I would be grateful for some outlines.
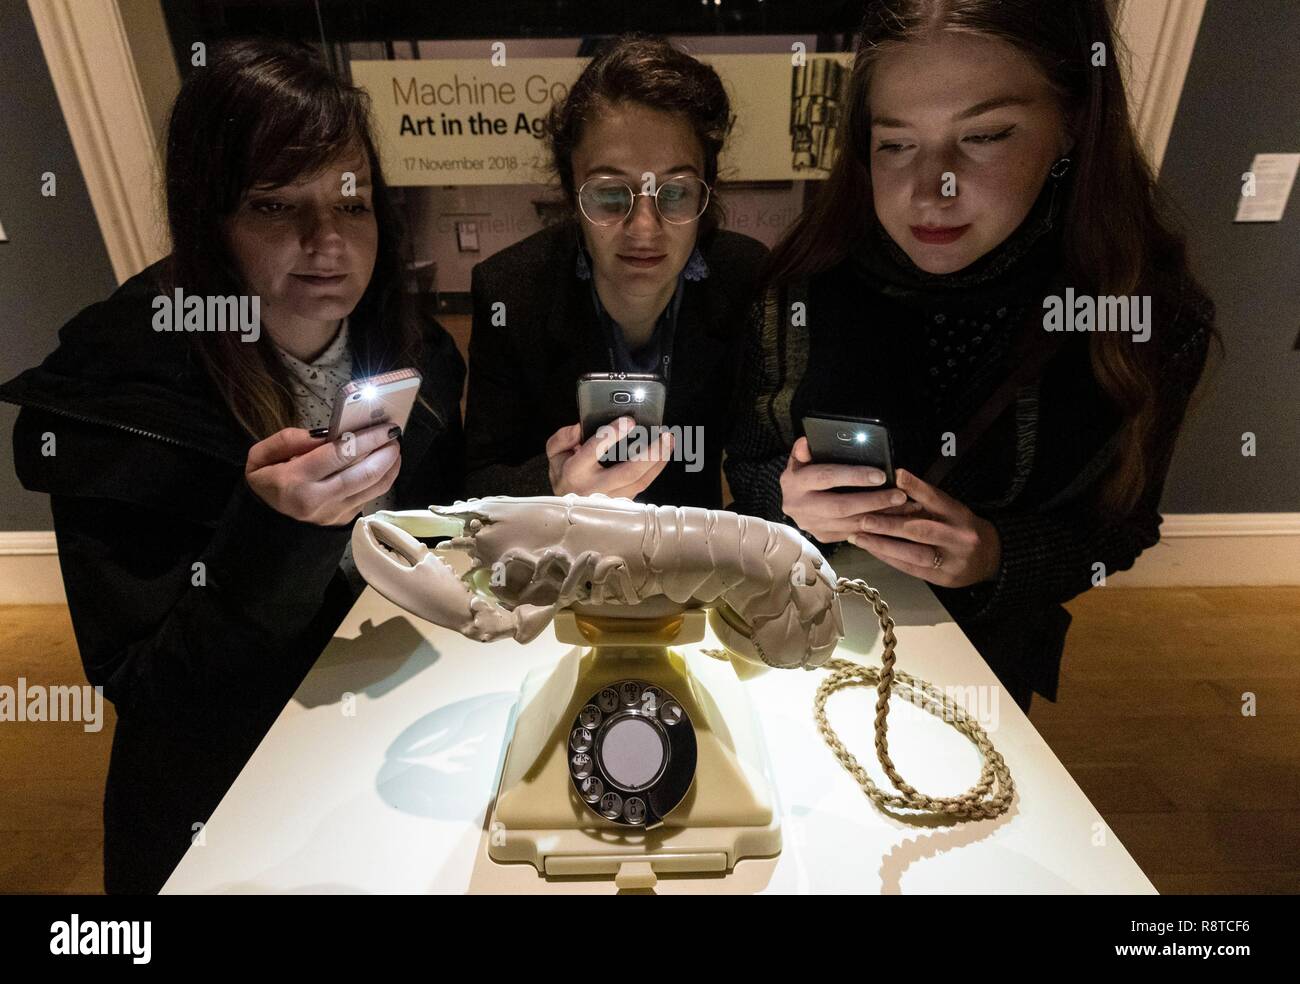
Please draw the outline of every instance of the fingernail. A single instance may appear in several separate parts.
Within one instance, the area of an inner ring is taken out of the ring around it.
[[[387,436],[390,440],[400,438],[402,431],[400,426],[394,425],[387,431]]]
[[[312,428],[309,432],[309,437],[317,439],[327,437],[329,432],[329,426],[321,426],[323,427]]]
[[[901,504],[906,501],[906,496],[901,492],[896,492],[890,496],[890,502],[893,504]]]
[[[871,484],[883,484],[885,477],[882,471],[872,470],[868,474],[868,482]]]

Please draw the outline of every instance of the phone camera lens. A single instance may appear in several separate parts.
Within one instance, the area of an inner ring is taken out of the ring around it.
[[[627,404],[631,402],[631,394],[626,391],[615,391],[612,395],[612,399],[615,404]]]

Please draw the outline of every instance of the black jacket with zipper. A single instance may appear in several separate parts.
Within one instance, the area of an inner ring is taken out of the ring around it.
[[[151,301],[159,292],[160,263],[124,283],[108,300],[88,307],[60,330],[60,346],[41,365],[0,386],[0,399],[22,405],[14,430],[14,458],[23,486],[49,494],[68,606],[86,675],[114,703],[118,718],[105,794],[105,887],[108,892],[158,892],[356,599],[339,565],[352,524],[328,527],[301,522],[273,510],[251,491],[243,474],[251,439],[238,425],[196,355],[197,334],[153,331]],[[461,494],[464,449],[459,407],[465,367],[451,339],[435,322],[426,324],[421,393],[434,412],[417,403],[401,438],[402,468],[393,490],[402,508],[449,502]],[[390,352],[354,351],[354,362],[372,373],[397,368]]]

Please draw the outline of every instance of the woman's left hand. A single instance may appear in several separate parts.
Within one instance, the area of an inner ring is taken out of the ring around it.
[[[1001,542],[996,527],[950,496],[905,470],[898,469],[895,476],[896,485],[916,503],[916,512],[894,515],[875,512],[862,514],[861,521],[862,532],[851,535],[849,540],[890,566],[942,587],[960,588],[996,577],[1001,558]],[[935,567],[936,550],[941,558],[941,566]]]

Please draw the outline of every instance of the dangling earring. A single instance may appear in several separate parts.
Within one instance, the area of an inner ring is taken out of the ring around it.
[[[1073,161],[1068,157],[1061,157],[1053,163],[1049,171],[1049,175],[1051,179],[1051,194],[1048,207],[1047,222],[1049,229],[1056,221],[1057,200],[1062,178],[1068,173]]]
[[[581,231],[579,228],[577,231],[577,247],[576,274],[580,280],[586,281],[591,279],[592,275],[590,265],[588,261]]]

